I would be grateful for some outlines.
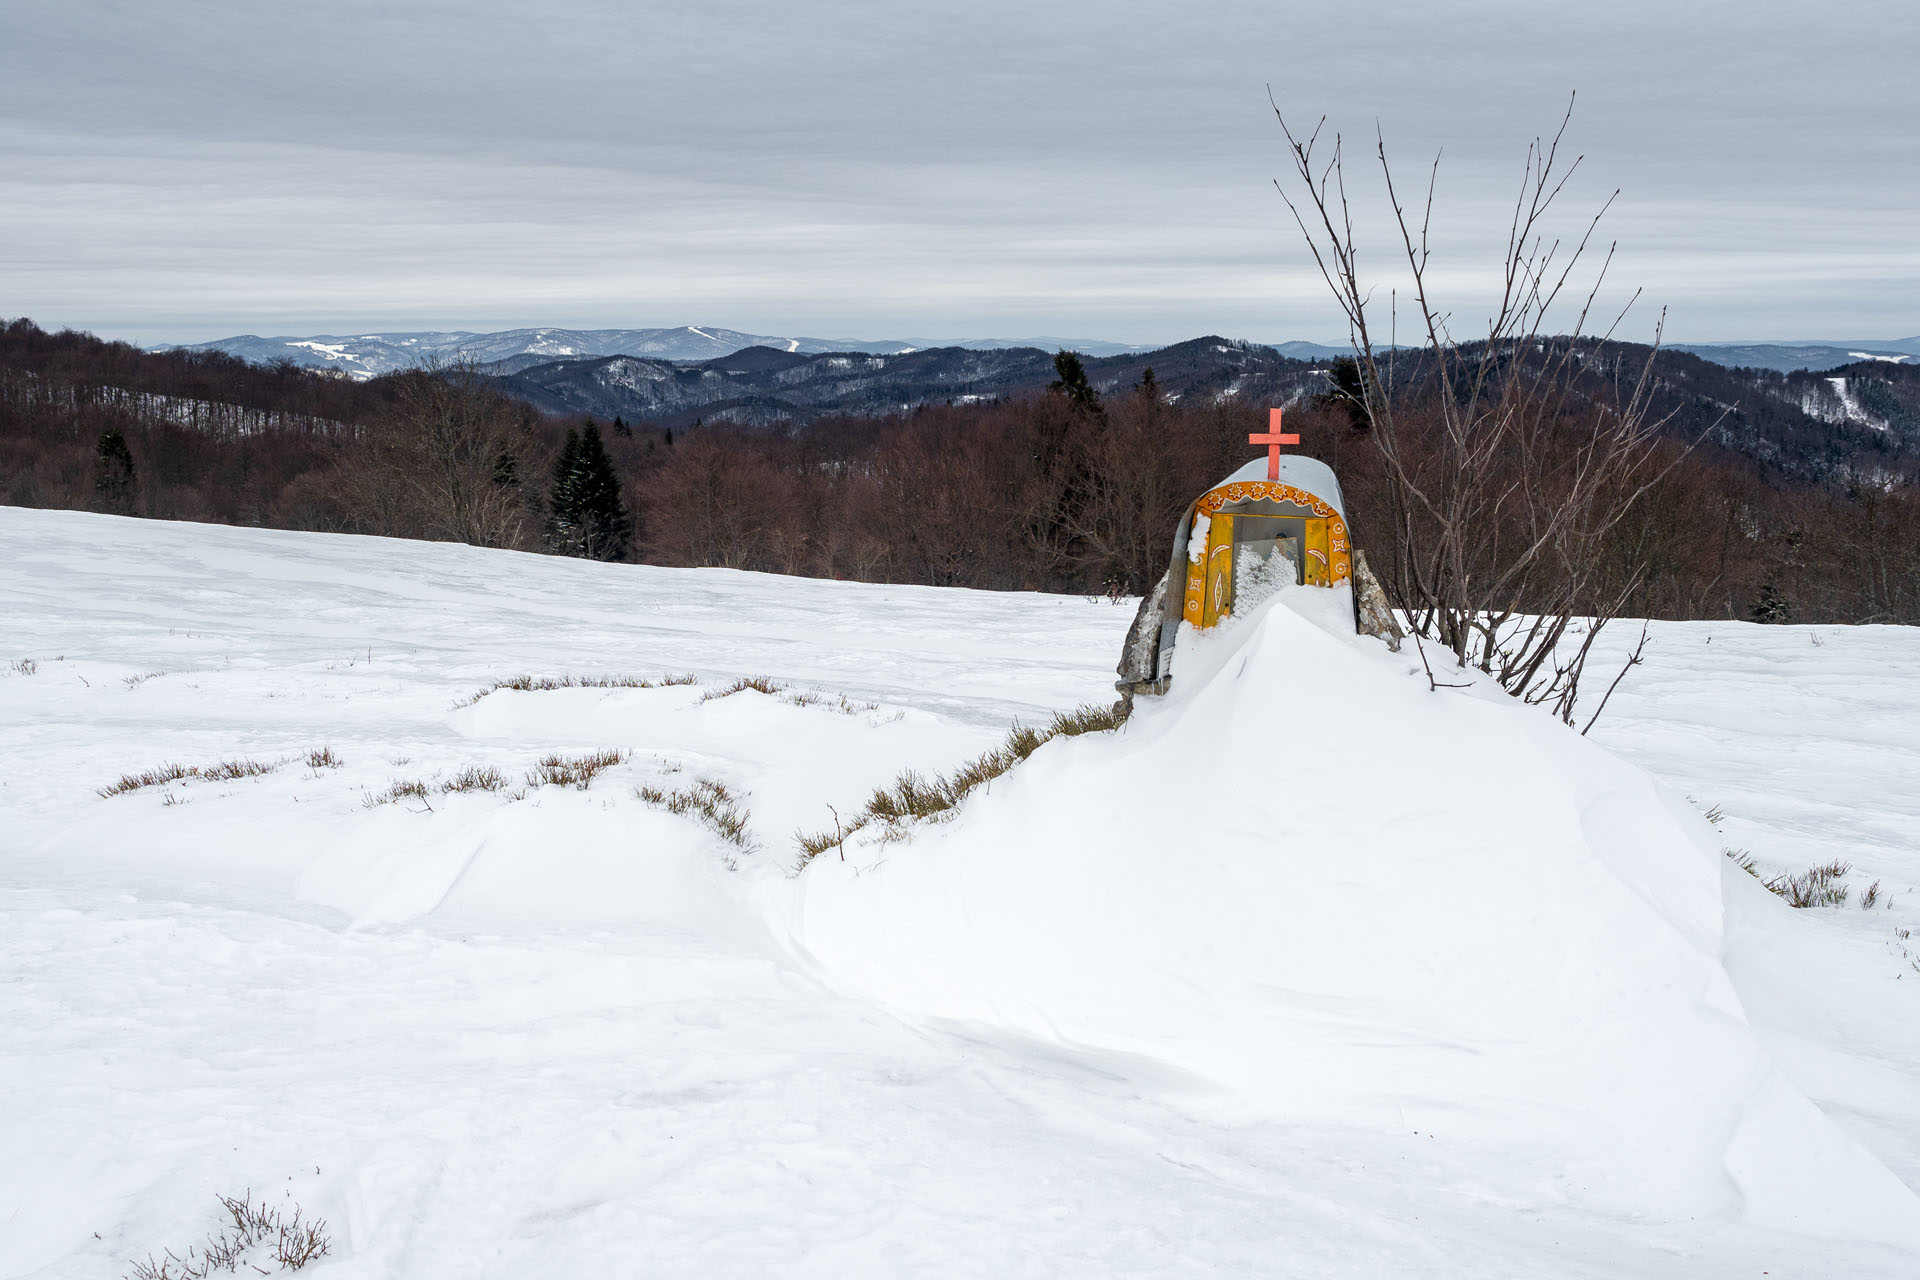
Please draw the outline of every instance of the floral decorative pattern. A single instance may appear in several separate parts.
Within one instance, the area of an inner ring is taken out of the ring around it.
[[[1345,522],[1329,503],[1308,491],[1277,481],[1244,481],[1221,486],[1208,492],[1196,503],[1194,519],[1209,517],[1231,502],[1265,500],[1290,503],[1311,510],[1315,516],[1327,519],[1331,562],[1328,569],[1328,585],[1351,578],[1350,542]]]

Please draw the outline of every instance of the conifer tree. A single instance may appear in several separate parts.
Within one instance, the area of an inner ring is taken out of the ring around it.
[[[131,512],[135,493],[136,479],[134,460],[124,437],[116,428],[109,428],[99,437],[96,453],[96,498],[103,510],[124,514]]]
[[[548,530],[550,546],[564,554],[609,561],[625,560],[631,551],[632,525],[621,496],[620,481],[605,450],[597,425],[590,418],[582,430],[569,429],[554,467]]]
[[[1079,354],[1062,349],[1053,359],[1057,377],[1048,389],[1065,395],[1072,404],[1096,418],[1104,418],[1104,412],[1097,394],[1091,385]]]
[[[1322,403],[1342,409],[1347,413],[1351,429],[1359,434],[1371,430],[1371,421],[1368,415],[1363,377],[1359,363],[1353,357],[1343,356],[1335,359],[1328,370],[1327,377],[1332,389],[1322,398]]]

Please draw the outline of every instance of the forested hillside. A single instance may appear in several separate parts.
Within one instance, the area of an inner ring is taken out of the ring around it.
[[[1084,360],[1070,378],[1043,351],[961,352],[975,375],[947,379],[939,351],[884,358],[873,376],[818,368],[827,359],[755,350],[696,366],[664,366],[671,385],[792,380],[786,395],[813,400],[804,413],[726,421],[749,397],[671,403],[658,422],[627,414],[542,413],[487,375],[413,372],[356,382],[284,366],[260,368],[217,353],[149,352],[17,321],[0,328],[0,500],[12,505],[96,509],[160,518],[466,541],[476,544],[853,579],[1096,593],[1144,591],[1166,567],[1174,521],[1190,498],[1247,459],[1268,405],[1288,405],[1288,427],[1340,473],[1360,546],[1388,547],[1377,452],[1327,368],[1208,338],[1146,355]],[[1878,362],[1813,376],[1726,369],[1681,353],[1662,353],[1656,367],[1654,414],[1666,417],[1666,461],[1700,441],[1647,495],[1608,546],[1622,577],[1641,571],[1631,611],[1652,616],[1920,623],[1920,372]],[[1395,376],[1417,379],[1418,359],[1406,359]],[[1595,358],[1595,395],[1612,368]]]

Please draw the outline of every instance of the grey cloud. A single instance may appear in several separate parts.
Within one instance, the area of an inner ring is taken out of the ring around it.
[[[713,323],[758,330],[859,334],[1064,332],[1144,342],[1213,331],[1272,339],[1338,337],[1339,327],[1269,181],[1283,165],[1265,86],[1294,120],[1330,115],[1364,168],[1376,118],[1409,170],[1445,146],[1441,193],[1448,279],[1471,312],[1526,142],[1554,123],[1570,88],[1582,91],[1571,142],[1588,156],[1568,210],[1588,211],[1618,186],[1619,288],[1672,308],[1671,337],[1894,336],[1920,330],[1912,230],[1920,170],[1910,63],[1920,23],[1908,6],[1479,5],[1336,10],[1322,5],[451,4],[172,4],[11,5],[0,50],[0,311],[158,341],[263,330]],[[1384,283],[1393,281],[1377,202],[1364,221]]]

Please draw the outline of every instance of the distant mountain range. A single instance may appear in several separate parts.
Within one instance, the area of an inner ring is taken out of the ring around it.
[[[361,380],[427,362],[467,357],[512,375],[550,362],[624,356],[688,363],[716,360],[749,348],[765,348],[794,355],[839,354],[901,355],[941,347],[979,351],[1033,349],[1050,352],[1068,348],[1090,358],[1142,354],[1156,349],[1148,345],[1060,337],[878,340],[796,337],[754,334],[713,326],[684,326],[675,328],[582,330],[543,328],[495,332],[443,331],[268,337],[245,335],[194,344],[164,344],[150,349],[219,350],[260,365],[286,360],[300,366],[336,369]],[[1895,363],[1920,363],[1920,337],[1893,340],[1672,344],[1672,348],[1727,367],[1763,368],[1783,372],[1827,370],[1869,359]],[[1344,346],[1291,341],[1264,345],[1294,360],[1323,361],[1347,353]]]
[[[1780,372],[1821,371],[1869,360],[1898,364],[1920,363],[1920,336],[1889,341],[1674,344],[1668,349],[1688,352],[1722,366],[1769,369]]]
[[[864,340],[758,335],[712,326],[684,326],[676,328],[581,330],[545,328],[493,332],[437,331],[266,337],[243,335],[195,344],[163,344],[149,349],[219,350],[259,365],[287,360],[299,366],[336,369],[361,380],[428,362],[467,358],[511,372],[549,361],[621,355],[684,362],[710,361],[755,346],[796,354],[842,353],[899,354],[935,347],[993,350],[1033,347],[1049,350],[1069,349],[1096,356],[1143,352],[1151,347],[1092,340],[1035,337],[1030,339],[938,339]]]
[[[552,414],[585,414],[672,427],[722,421],[761,426],[796,425],[830,414],[869,416],[908,411],[925,404],[970,403],[1041,391],[1055,376],[1053,350],[1037,347],[972,348],[945,346],[886,353],[792,351],[760,346],[696,364],[624,355],[519,365],[518,358],[490,366],[501,390]],[[1102,396],[1119,393],[1138,384],[1150,366],[1164,395],[1288,397],[1307,385],[1324,386],[1322,366],[1284,356],[1270,346],[1206,337],[1156,350],[1086,358],[1089,379]]]
[[[697,364],[624,356],[546,362],[496,375],[499,389],[548,413],[679,429],[703,422],[790,429],[830,416],[875,417],[941,404],[966,404],[1040,394],[1054,378],[1053,352],[1033,347],[980,350],[944,346],[900,353],[808,353],[753,347]],[[1713,426],[1716,442],[1772,467],[1819,479],[1847,465],[1882,466],[1920,450],[1920,365],[1872,358],[1817,372],[1722,365],[1678,349],[1659,353],[1653,417],[1671,417],[1667,430],[1689,440]],[[1159,392],[1168,399],[1284,406],[1329,390],[1328,361],[1292,359],[1270,346],[1207,336],[1153,351],[1084,358],[1089,382],[1104,399],[1130,393],[1151,367]],[[1623,344],[1628,361],[1647,348]],[[1714,422],[1727,405],[1738,406],[1724,422]]]
[[[752,334],[691,326],[681,330],[570,331],[534,330],[505,334],[370,335],[355,342],[385,342],[392,363],[411,366],[422,356],[471,353],[500,390],[548,413],[678,430],[702,421],[789,430],[838,415],[864,418],[1041,394],[1054,378],[1053,353],[1064,345],[1081,348],[1089,381],[1109,401],[1140,386],[1149,367],[1161,395],[1170,400],[1257,406],[1297,404],[1330,388],[1328,363],[1342,348],[1315,343],[1262,344],[1210,336],[1152,350],[1042,338],[1029,345],[990,342],[925,346],[912,342],[863,344],[884,350],[848,350],[861,344],[787,338],[736,348]],[[1679,344],[1659,353],[1649,412],[1677,439],[1702,438],[1783,475],[1820,481],[1894,475],[1920,457],[1920,343],[1919,339],[1865,342]],[[328,339],[284,339],[315,360],[370,362],[372,348],[356,353]],[[657,354],[554,355],[593,344],[624,346],[654,343]],[[697,361],[684,358],[703,344],[730,350]],[[1620,343],[1629,362],[1647,348]]]

